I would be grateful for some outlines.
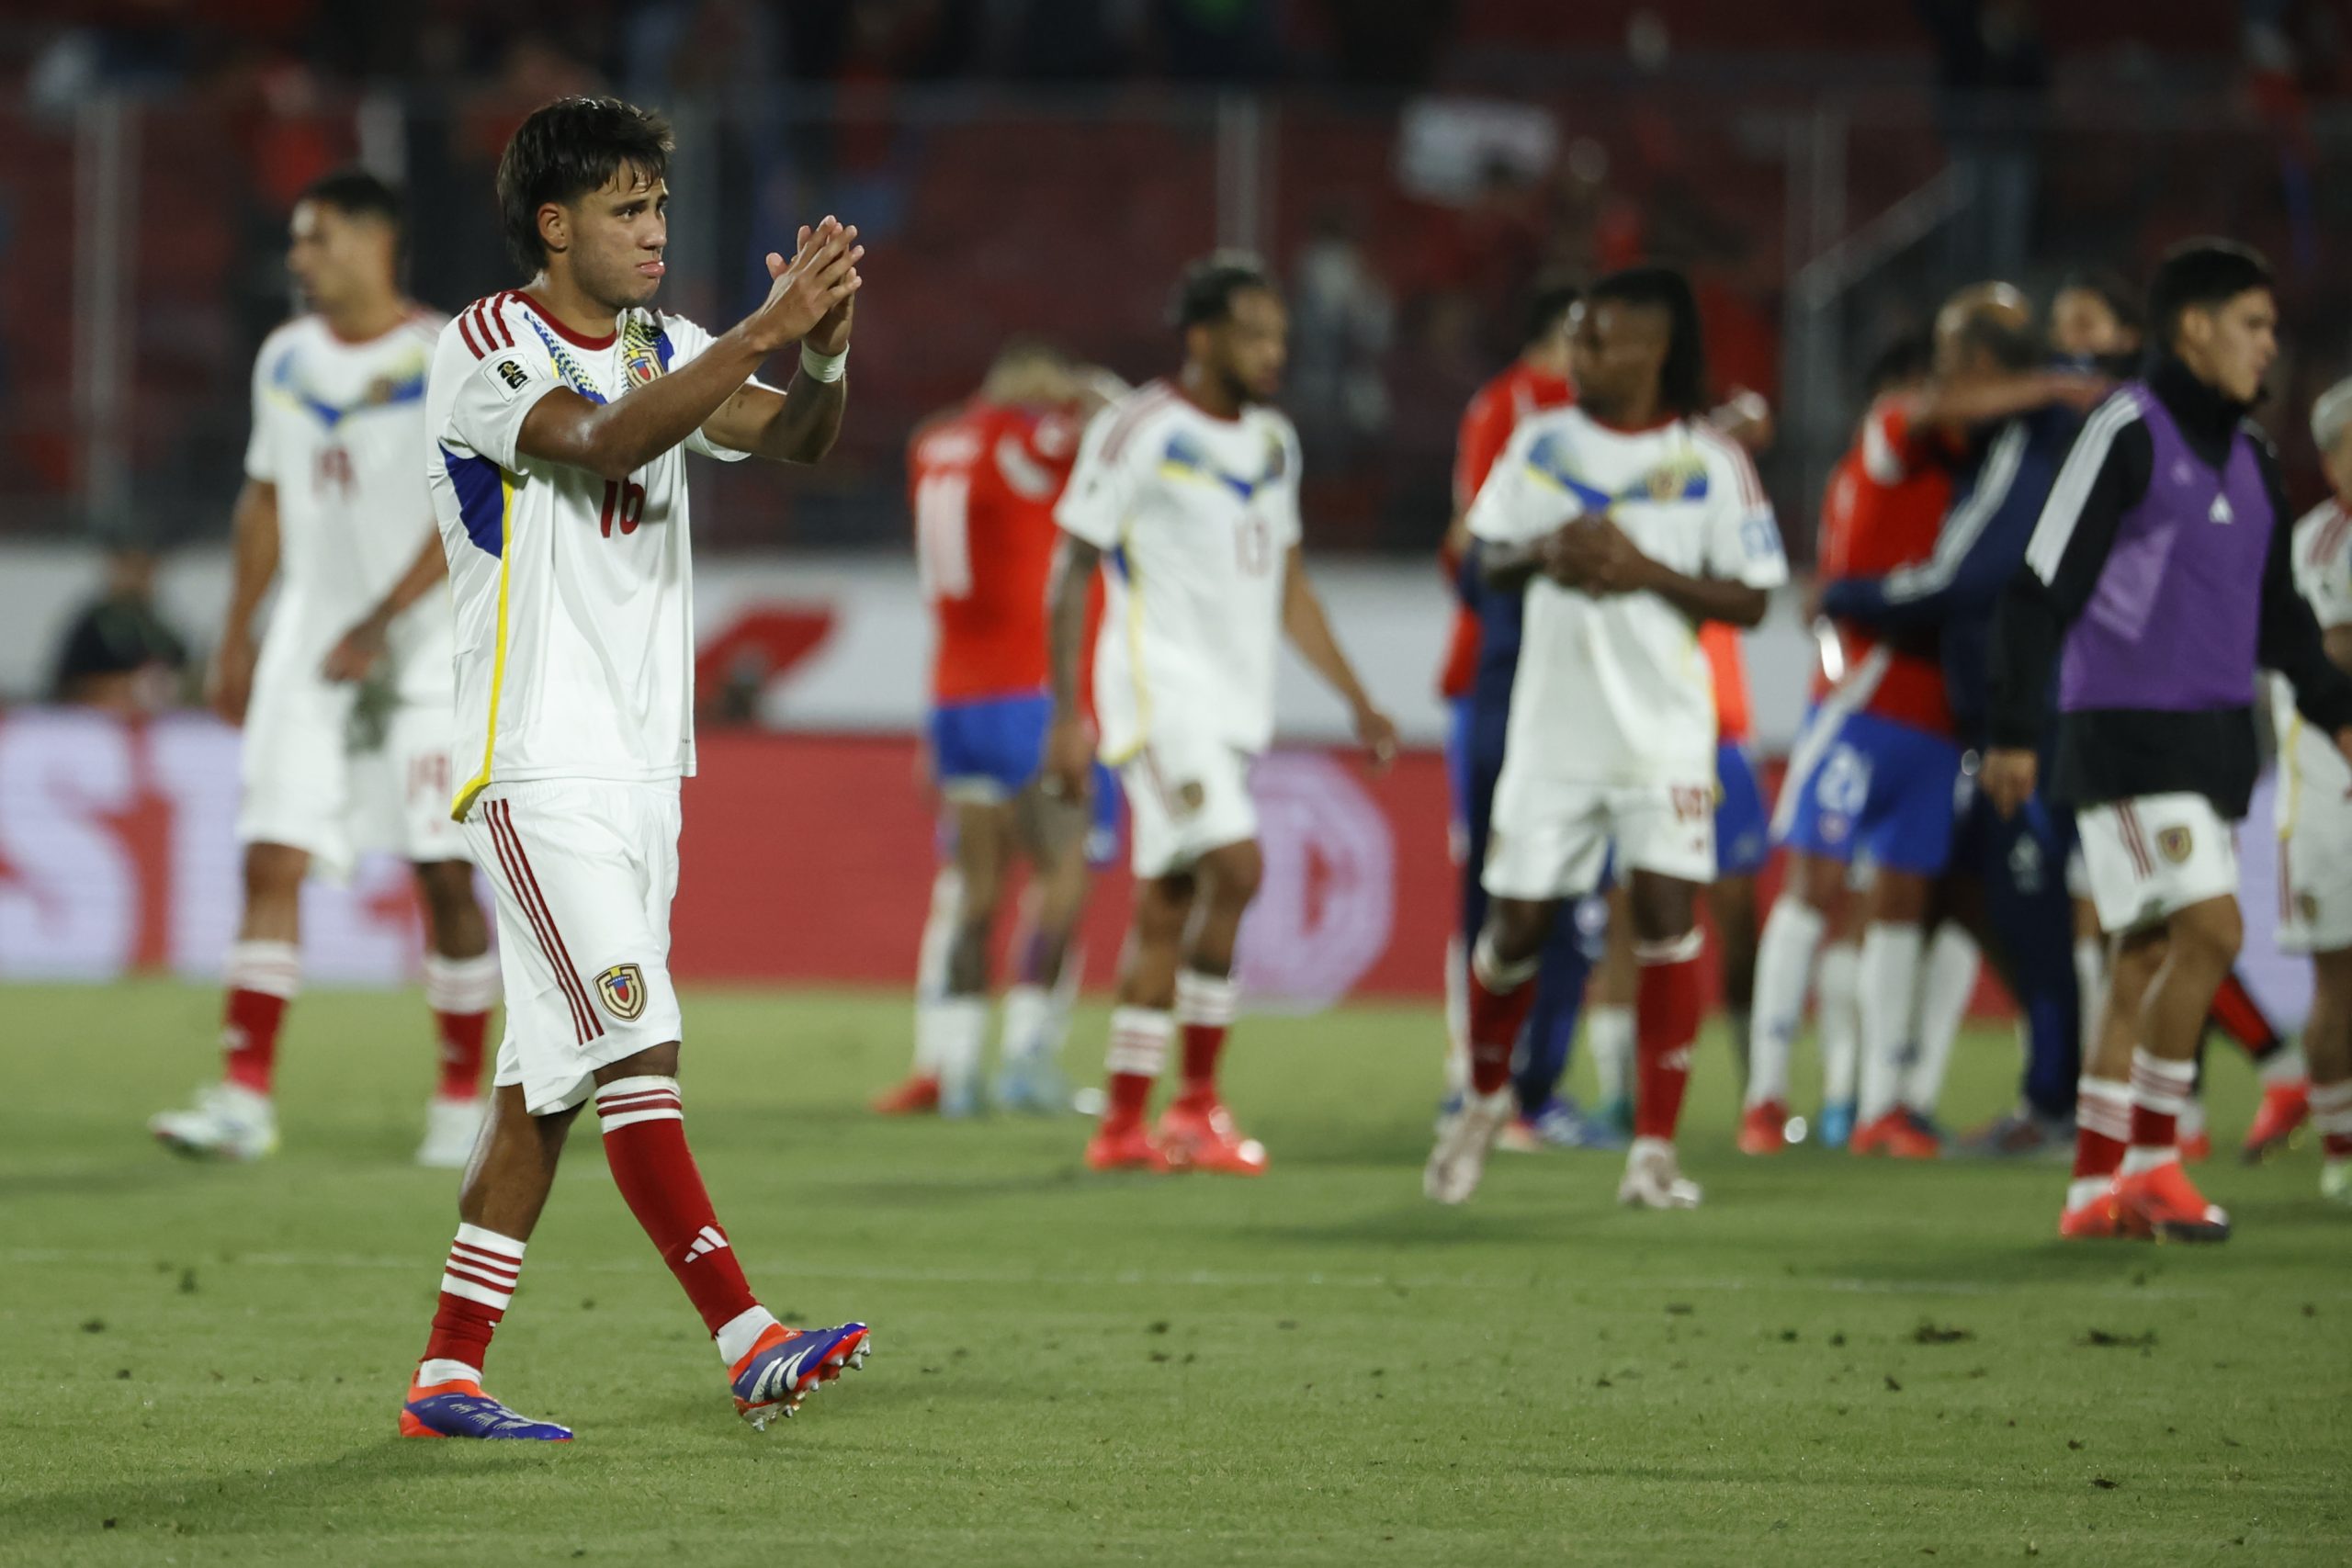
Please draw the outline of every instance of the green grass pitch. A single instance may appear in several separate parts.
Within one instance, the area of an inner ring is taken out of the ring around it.
[[[2224,1156],[2204,1176],[2241,1228],[2225,1247],[2064,1247],[2052,1238],[2061,1169],[1891,1167],[1801,1150],[1767,1164],[1731,1152],[1731,1066],[1718,1038],[1704,1046],[1685,1144],[1709,1201],[1693,1214],[1617,1211],[1614,1156],[1500,1156],[1471,1207],[1445,1213],[1418,1192],[1436,1084],[1433,1012],[1357,1008],[1310,1019],[1245,1019],[1233,1047],[1229,1096],[1275,1160],[1264,1180],[1092,1179],[1079,1167],[1082,1122],[883,1123],[861,1106],[903,1066],[907,1010],[895,998],[704,992],[688,997],[687,1123],[718,1207],[763,1299],[790,1318],[874,1323],[875,1361],[763,1438],[733,1417],[707,1338],[613,1190],[583,1123],[491,1359],[492,1392],[579,1430],[571,1446],[400,1442],[395,1403],[422,1342],[453,1219],[453,1179],[406,1166],[430,1069],[421,1006],[412,998],[315,993],[295,1008],[282,1051],[285,1152],[256,1168],[191,1168],[149,1145],[141,1122],[210,1071],[215,998],[199,987],[6,988],[7,1089],[0,1127],[0,1563],[1297,1564],[2342,1563],[2351,1560],[2352,1216],[2321,1206],[2309,1145],[2256,1172],[2225,1159],[2253,1099],[2244,1066],[2217,1056],[2211,1102]],[[1947,1110],[1959,1121],[1997,1109],[2011,1089],[2014,1047],[1992,1032],[1964,1042]],[[1098,1058],[1098,1011],[1081,1018],[1070,1060]]]

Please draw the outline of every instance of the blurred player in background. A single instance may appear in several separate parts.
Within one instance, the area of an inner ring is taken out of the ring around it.
[[[509,250],[529,285],[475,302],[440,334],[427,386],[428,471],[457,610],[460,743],[481,759],[452,806],[496,891],[509,1013],[488,1130],[466,1174],[430,1337],[399,1417],[404,1437],[564,1440],[566,1427],[520,1416],[481,1391],[482,1359],[511,1298],[572,1121],[593,1096],[613,1181],[713,1337],[739,1415],[761,1427],[866,1352],[864,1324],[802,1332],[784,1326],[754,1299],[687,1146],[677,1077],[683,1021],[667,966],[683,778],[694,773],[694,660],[685,453],[810,463],[830,451],[841,425],[859,246],[832,218],[801,232],[794,257],[767,256],[773,288],[760,308],[720,336],[650,308],[665,270],[668,126],[618,99],[573,97],[538,108],[513,136],[500,162],[496,192]],[[767,356],[797,342],[800,369],[786,394],[753,378]]]
[[[427,1167],[462,1168],[480,1129],[479,1070],[500,979],[465,842],[447,815],[453,709],[451,619],[444,561],[423,477],[425,371],[442,319],[418,309],[399,288],[402,223],[399,194],[371,175],[353,170],[323,176],[302,194],[291,214],[288,265],[311,310],[269,334],[253,371],[253,424],[235,516],[232,597],[209,693],[220,716],[244,728],[239,839],[243,844],[244,911],[227,966],[224,1077],[187,1109],[155,1115],[150,1128],[165,1145],[184,1154],[252,1160],[275,1149],[278,1135],[272,1095],[277,1032],[301,979],[300,893],[311,870],[347,877],[362,852],[390,849],[413,863],[428,935],[424,987],[438,1035],[441,1067],[416,1159]],[[280,583],[266,636],[256,644],[252,623],[273,582]]]
[[[1700,1192],[1679,1173],[1672,1145],[1702,1010],[1697,894],[1715,874],[1713,804],[1717,731],[1712,686],[1696,628],[1710,619],[1755,625],[1787,570],[1769,502],[1744,451],[1700,416],[1706,381],[1698,313],[1687,279],[1668,269],[1645,266],[1601,279],[1578,305],[1571,368],[1579,403],[1522,420],[1469,513],[1490,581],[1527,585],[1526,630],[1485,869],[1490,912],[1472,953],[1470,1016],[1472,1095],[1443,1122],[1424,1175],[1425,1192],[1441,1202],[1463,1202],[1476,1190],[1489,1148],[1510,1113],[1510,1058],[1532,997],[1529,985],[1561,902],[1598,889],[1612,855],[1626,878],[1638,960],[1636,1134],[1619,1198],[1648,1207],[1692,1207]]]
[[[1263,872],[1248,771],[1272,739],[1276,644],[1283,637],[1349,705],[1358,738],[1383,766],[1395,754],[1396,728],[1370,699],[1332,636],[1302,560],[1299,447],[1289,420],[1270,406],[1285,367],[1287,316],[1278,290],[1255,257],[1218,252],[1184,274],[1172,313],[1186,358],[1175,379],[1155,381],[1125,397],[1090,424],[1057,519],[1065,534],[1050,608],[1053,716],[1046,761],[1053,784],[1073,803],[1087,787],[1092,751],[1077,689],[1090,584],[1101,562],[1111,563],[1108,600],[1093,671],[1102,759],[1120,769],[1129,807],[1136,904],[1111,1028],[1107,1109],[1085,1156],[1093,1169],[1198,1168],[1255,1176],[1266,1168],[1263,1145],[1241,1134],[1219,1096],[1216,1071],[1238,1001],[1233,969],[1238,927]],[[1178,1026],[1183,1030],[1183,1089],[1152,1134],[1144,1124],[1148,1100]]]
[[[1090,848],[1115,842],[1118,795],[1106,769],[1094,780],[1092,840],[1086,818],[1035,787],[1051,704],[1046,679],[1046,602],[1058,534],[1053,520],[1085,421],[1106,401],[1103,391],[1057,351],[1034,340],[1015,339],[1001,349],[978,395],[918,428],[910,445],[909,477],[919,577],[935,625],[928,755],[945,809],[949,862],[936,884],[919,979],[915,1073],[876,1104],[878,1111],[968,1115],[977,1108],[979,1065],[989,1012],[989,967],[998,916],[1021,863],[1032,874],[1015,944],[1020,975],[1006,993],[996,1100],[1008,1109],[1069,1111],[1070,1100],[1057,1060],[1078,975],[1065,975],[1072,931],[1083,909]]]
[[[2219,1240],[2230,1235],[2230,1217],[2199,1192],[2178,1161],[2178,1120],[2193,1089],[2197,1043],[2242,940],[2233,825],[2245,815],[2259,763],[2249,695],[2258,664],[2288,678],[2300,712],[2352,754],[2352,680],[2330,662],[2310,606],[2294,592],[2290,533],[2273,453],[2248,417],[2278,348],[2268,264],[2242,245],[2206,240],[2176,248],[2157,268],[2147,316],[2161,354],[2146,379],[2121,387],[2086,422],[2062,469],[1996,621],[1992,728],[1982,784],[1997,809],[2014,815],[2034,795],[2052,669],[2058,671],[2055,796],[2075,808],[2093,897],[2114,944],[2101,1038],[2080,1092],[2080,1144],[2060,1228],[2070,1239],[2118,1235]]]
[[[2352,1206],[2352,770],[2327,736],[2302,719],[2288,682],[2273,678],[2272,699],[2280,767],[2278,818],[2279,910],[2278,944],[2285,951],[2310,953],[2313,967],[2313,998],[2301,1041],[2309,1071],[2308,1109],[2323,1141],[2322,1194],[2333,1201]],[[2311,411],[2311,431],[2331,486],[2332,495],[2297,522],[2291,539],[2296,588],[2315,613],[2328,658],[2340,669],[2352,671],[2352,378],[2330,387]]]

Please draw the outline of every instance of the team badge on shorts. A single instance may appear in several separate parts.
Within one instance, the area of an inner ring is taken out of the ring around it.
[[[2304,924],[2317,924],[2319,918],[2319,905],[2315,895],[2306,890],[2294,895],[2296,909]]]
[[[608,968],[596,977],[597,989],[607,1010],[624,1022],[634,1021],[644,1012],[647,999],[645,979],[639,964],[626,962]]]
[[[2156,836],[2157,847],[2166,861],[2175,864],[2184,863],[2189,859],[2193,845],[2190,829],[2185,826],[2175,826],[2161,829]]]

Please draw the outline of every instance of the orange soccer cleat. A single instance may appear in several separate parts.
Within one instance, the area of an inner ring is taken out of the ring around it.
[[[2145,1171],[2119,1177],[2113,1188],[2113,1199],[2124,1235],[2185,1241],[2216,1242],[2227,1239],[2232,1230],[2226,1212],[2204,1200],[2177,1159],[2170,1160]]]
[[[2114,1239],[2126,1236],[2111,1186],[2083,1204],[2063,1211],[2058,1229],[2059,1237],[2065,1240]]]
[[[1258,1140],[1242,1135],[1228,1111],[1214,1095],[1196,1098],[1189,1095],[1173,1101],[1163,1113],[1158,1125],[1158,1140],[1172,1160],[1191,1168],[1248,1176],[1263,1175],[1268,1164],[1266,1150]]]
[[[1855,1130],[1850,1146],[1853,1153],[1859,1156],[1884,1155],[1897,1159],[1933,1160],[1940,1156],[1940,1142],[1925,1122],[1899,1106]]]
[[[2311,1117],[2309,1081],[2300,1078],[2290,1081],[2265,1085],[2262,1100],[2246,1133],[2240,1156],[2245,1164],[2256,1164],[2285,1147],[2290,1138]]]
[[[1085,1163],[1094,1171],[1141,1170],[1155,1174],[1170,1174],[1183,1168],[1155,1140],[1139,1122],[1115,1126],[1106,1122],[1098,1126],[1085,1151]]]
[[[2203,1163],[2211,1157],[2212,1145],[2210,1134],[2201,1127],[2195,1131],[2180,1135],[2177,1141],[2177,1150],[2180,1160],[2188,1164]]]
[[[940,1079],[933,1075],[915,1074],[876,1099],[870,1108],[879,1114],[899,1116],[936,1113],[940,1105]]]
[[[1737,1141],[1739,1152],[1752,1156],[1767,1156],[1782,1152],[1786,1146],[1787,1108],[1780,1100],[1770,1100],[1747,1108],[1744,1115]]]

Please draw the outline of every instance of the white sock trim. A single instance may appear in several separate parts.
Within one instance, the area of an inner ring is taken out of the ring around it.
[[[2194,1061],[2172,1061],[2155,1057],[2143,1047],[2134,1047],[2130,1090],[2132,1103],[2158,1113],[2178,1117],[2187,1111],[2193,1093],[2196,1073]]]
[[[2134,1145],[2126,1150],[2121,1168],[2121,1174],[2127,1177],[2138,1175],[2177,1161],[2179,1157],[2177,1148],[2170,1145],[2156,1147]]]
[[[1637,942],[1634,947],[1635,962],[1641,966],[1664,966],[1694,961],[1703,953],[1705,942],[1702,929],[1695,927],[1679,937],[1656,942]]]
[[[461,1223],[450,1248],[439,1289],[443,1292],[503,1312],[510,1304],[516,1285],[526,1244],[483,1228]]]
[[[452,1359],[426,1359],[419,1363],[413,1381],[416,1386],[430,1387],[454,1382],[469,1382],[479,1386],[481,1375],[479,1368]]]
[[[2076,1124],[2080,1128],[2118,1142],[2128,1142],[2131,1127],[2132,1091],[2129,1084],[2086,1076],[2077,1080]]]
[[[436,1013],[469,1014],[487,1011],[499,1001],[502,992],[500,963],[494,952],[466,958],[450,958],[434,953],[424,955],[422,970],[423,987],[428,1007]]]
[[[239,942],[231,946],[226,958],[224,979],[230,988],[252,991],[290,1000],[300,991],[301,958],[298,945],[281,942]]]
[[[676,1078],[653,1074],[622,1078],[599,1088],[594,1096],[602,1134],[607,1135],[621,1129],[642,1122],[662,1120],[683,1120],[682,1098]]]
[[[1507,964],[1496,955],[1489,935],[1482,930],[1474,946],[1471,962],[1471,974],[1491,995],[1505,995],[1515,990],[1533,978],[1540,966],[1541,953]]]
[[[1180,1023],[1223,1027],[1232,1025],[1238,1011],[1238,985],[1228,976],[1216,976],[1202,972],[1182,969],[1176,979],[1175,1017]]]
[[[2328,1085],[2312,1085],[2308,1093],[2313,1129],[2324,1134],[2352,1134],[2352,1079],[2342,1083]]]
[[[755,1304],[721,1325],[714,1335],[714,1342],[723,1364],[730,1368],[751,1351],[760,1337],[770,1327],[778,1325],[778,1321],[765,1307]]]
[[[1163,1070],[1175,1025],[1172,1012],[1155,1009],[1119,1007],[1113,1011],[1105,1062],[1106,1069],[1113,1075],[1128,1074],[1158,1078]]]
[[[2112,1179],[2104,1177],[2086,1177],[2070,1180],[2064,1206],[2070,1211],[2077,1209],[2103,1195],[2112,1186]]]

